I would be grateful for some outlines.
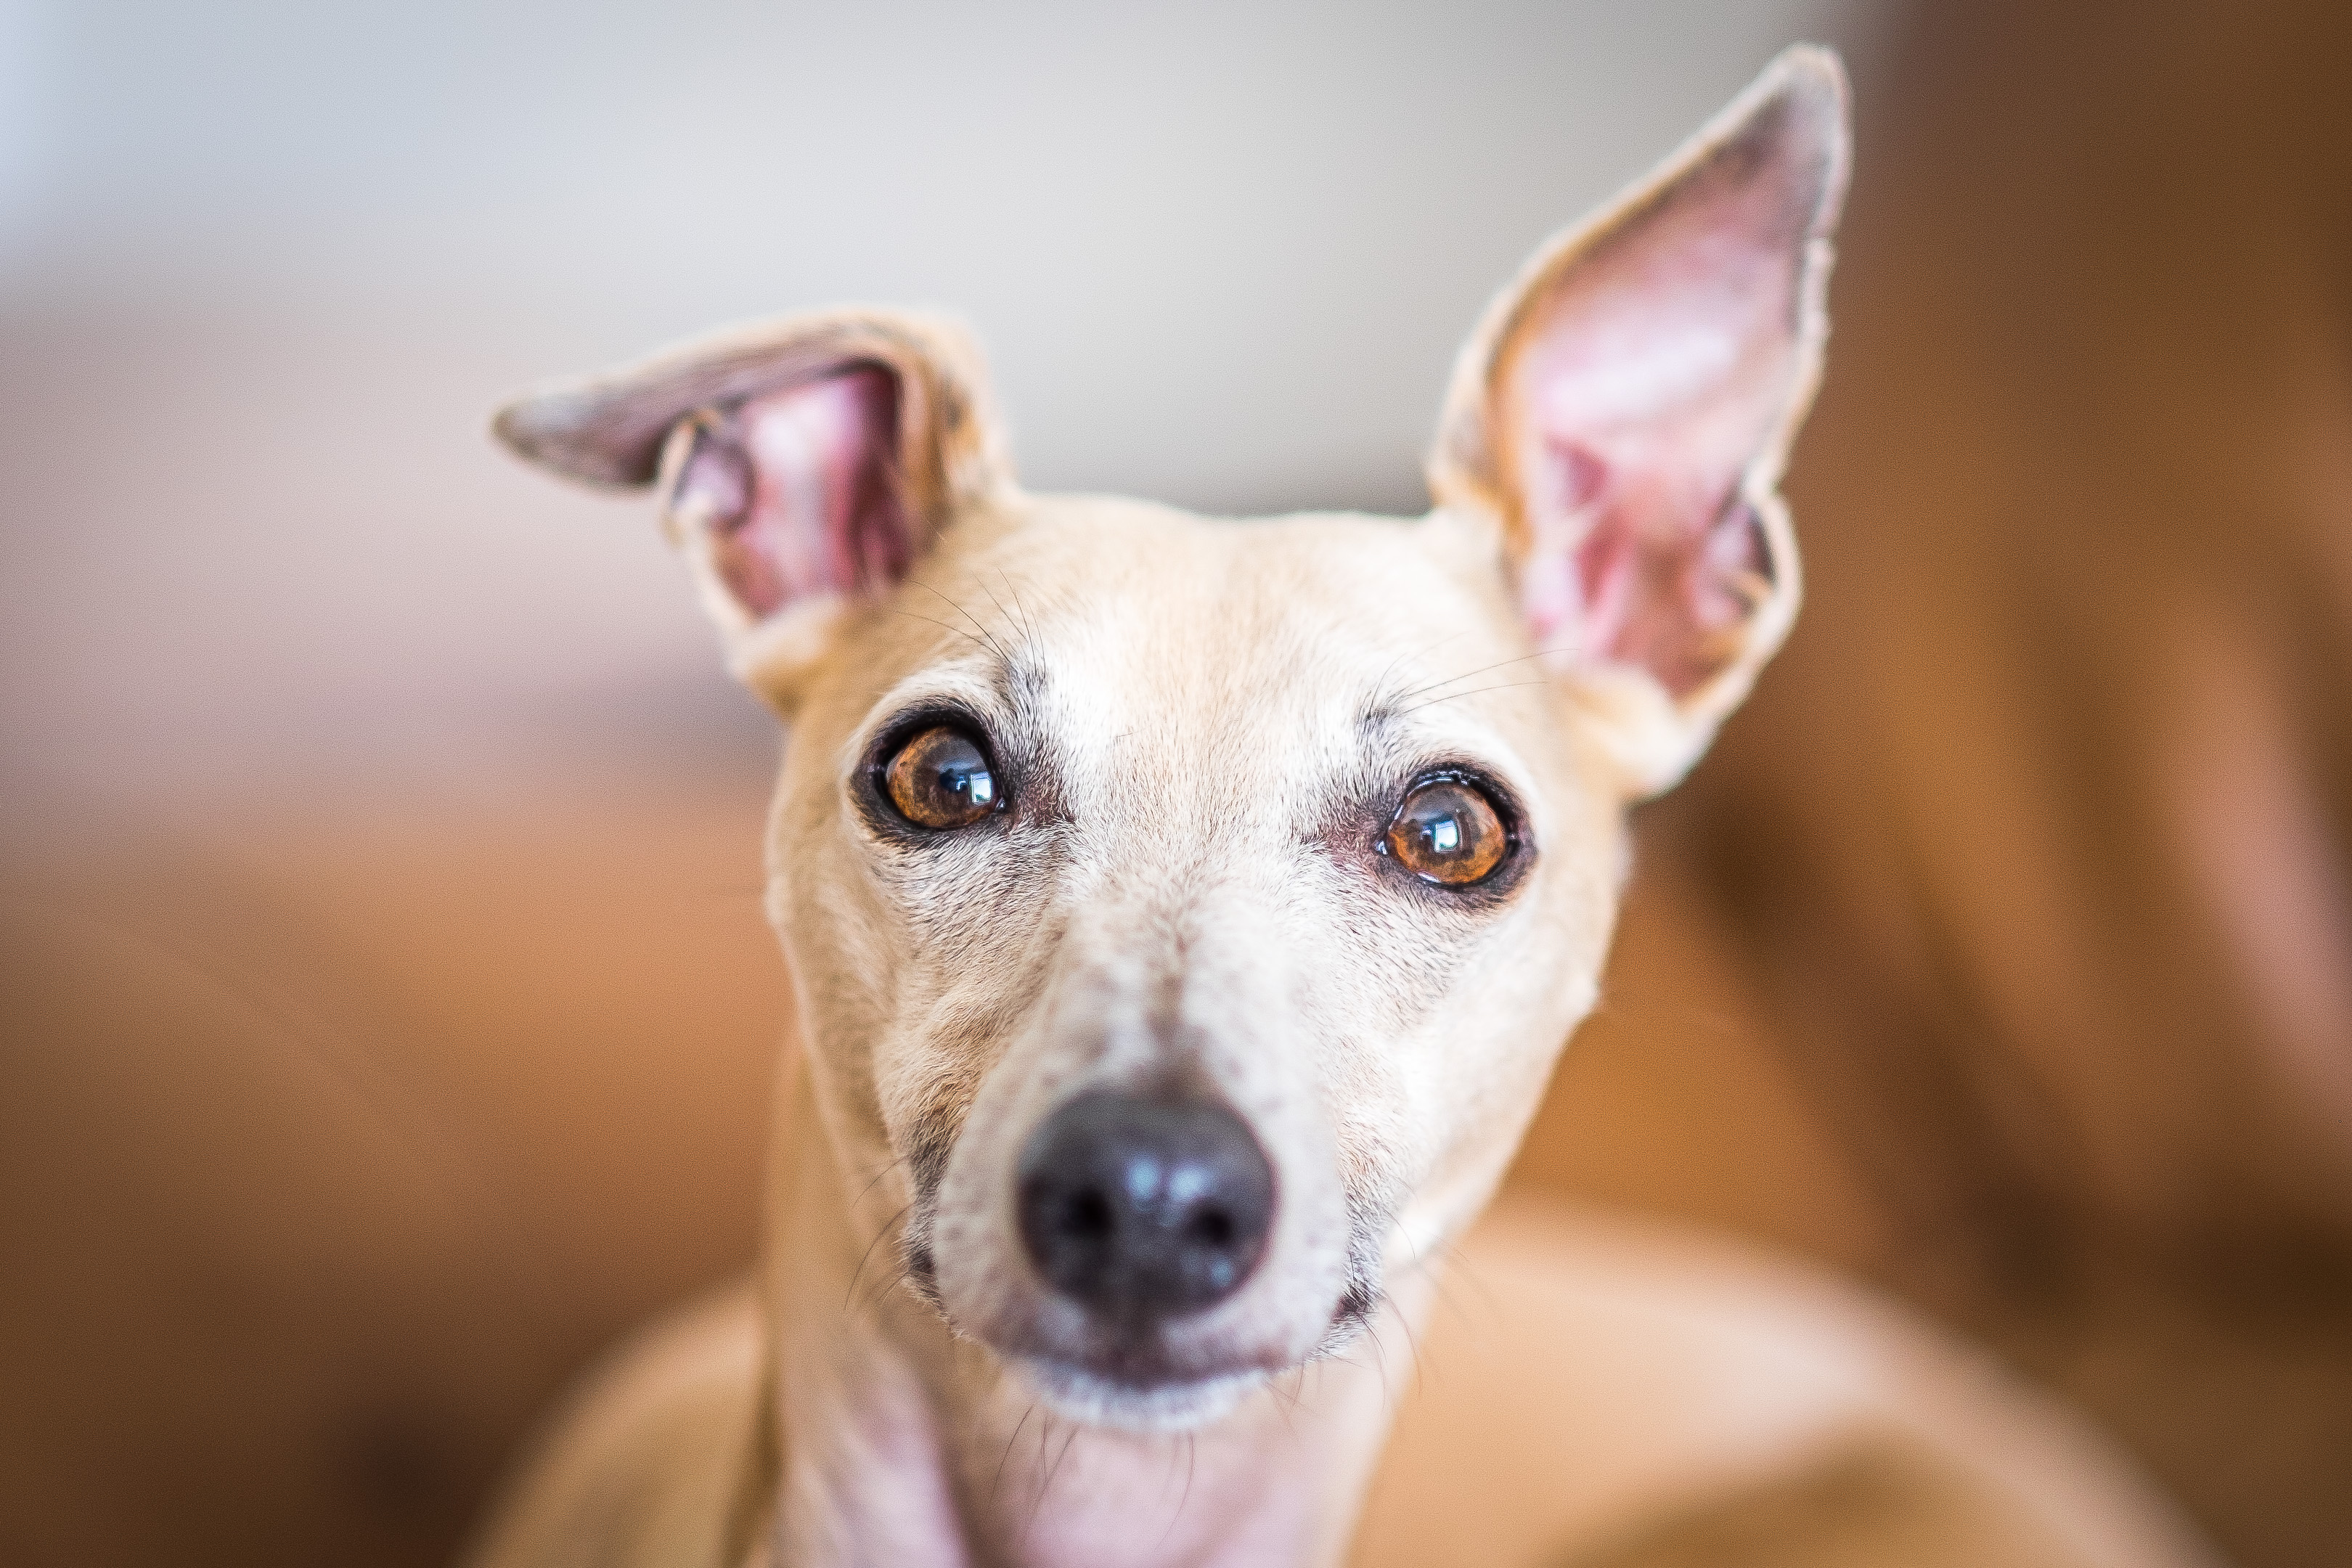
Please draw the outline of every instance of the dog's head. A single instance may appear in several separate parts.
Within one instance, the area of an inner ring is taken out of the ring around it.
[[[771,908],[803,997],[810,1072],[849,1205],[879,1182],[910,1288],[1069,1415],[1139,1426],[1203,1421],[1255,1381],[1344,1343],[1376,1305],[1385,1272],[1423,1260],[1486,1199],[1512,1151],[1561,1043],[1592,1003],[1623,868],[1623,809],[1681,776],[1787,632],[1798,598],[1796,555],[1776,481],[1819,369],[1828,240],[1844,174],[1843,87],[1831,56],[1793,50],[1683,153],[1595,221],[1545,247],[1495,304],[1461,357],[1429,469],[1438,507],[1418,521],[1335,515],[1215,521],[1127,500],[1028,496],[1013,483],[971,347],[947,323],[884,311],[824,314],[742,331],[508,407],[497,429],[520,452],[574,478],[658,488],[666,527],[691,562],[735,668],[792,725],[770,843]]]

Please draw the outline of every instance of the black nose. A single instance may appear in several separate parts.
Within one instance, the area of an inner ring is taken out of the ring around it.
[[[1018,1201],[1023,1241],[1040,1273],[1056,1290],[1106,1315],[1129,1323],[1202,1310],[1233,1293],[1247,1279],[1264,1251],[1274,1209],[1274,1174],[1255,1140],[1235,1114],[1214,1103],[1093,1091],[1061,1106],[1032,1136],[1020,1163]]]

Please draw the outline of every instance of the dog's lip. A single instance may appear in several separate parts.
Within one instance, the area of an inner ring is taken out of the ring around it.
[[[1263,1385],[1278,1369],[1250,1363],[1196,1371],[1140,1382],[1111,1375],[1083,1360],[1034,1355],[1009,1358],[1033,1390],[1063,1414],[1083,1422],[1147,1430],[1181,1430],[1228,1408],[1233,1401]]]
[[[1142,1396],[1282,1374],[1337,1352],[1374,1315],[1384,1294],[1377,1287],[1352,1280],[1334,1305],[1322,1335],[1307,1352],[1236,1346],[1223,1353],[1175,1355],[1156,1332],[1123,1343],[1102,1330],[1072,1342],[1045,1333],[1034,1321],[1024,1332],[989,1332],[957,1324],[953,1313],[933,1297],[933,1304],[952,1330],[988,1346],[1006,1363],[1030,1369],[1048,1380],[1083,1380],[1097,1390]]]
[[[1226,1341],[1213,1346],[1171,1346],[1154,1331],[1128,1338],[1097,1326],[1097,1331],[1067,1339],[1039,1331],[1040,1325],[1031,1324],[1029,1332],[982,1337],[1006,1363],[1027,1370],[1043,1387],[1084,1385],[1091,1398],[1152,1399],[1258,1380],[1293,1371],[1324,1351],[1320,1343],[1301,1355],[1297,1345]]]
[[[1241,1377],[1267,1375],[1290,1369],[1287,1361],[1276,1365],[1260,1358],[1240,1356],[1192,1363],[1177,1363],[1155,1350],[1091,1354],[1060,1353],[1034,1350],[1010,1352],[1007,1359],[1052,1379],[1084,1379],[1104,1388],[1139,1395],[1211,1384]]]

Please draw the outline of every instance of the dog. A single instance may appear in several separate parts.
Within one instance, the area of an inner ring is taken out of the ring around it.
[[[1821,371],[1832,237],[1847,174],[1845,87],[1833,55],[1790,50],[1681,152],[1596,218],[1544,246],[1485,314],[1457,362],[1427,470],[1435,508],[1418,521],[1324,514],[1234,522],[1121,499],[1030,495],[1015,485],[973,345],[950,321],[854,310],[755,325],[511,403],[494,429],[521,457],[575,480],[654,489],[734,671],[790,729],[768,835],[768,904],[798,995],[757,1279],[659,1331],[594,1384],[497,1520],[481,1565],[1856,1562],[2164,1565],[2203,1561],[2191,1536],[2091,1434],[1906,1319],[1789,1268],[1607,1222],[1513,1212],[1475,1232],[1564,1042],[1593,1005],[1628,857],[1625,812],[1684,776],[1788,633],[1801,597],[1798,552],[1777,481]],[[1428,1333],[1431,1375],[1407,1390],[1387,1351]],[[1432,1314],[1449,1268],[1489,1305]],[[1399,1459],[1373,1486],[1393,1418]]]

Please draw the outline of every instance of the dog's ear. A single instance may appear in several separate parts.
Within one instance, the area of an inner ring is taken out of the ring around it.
[[[495,416],[495,433],[520,456],[575,479],[610,487],[656,486],[664,528],[690,561],[737,675],[786,712],[843,611],[901,581],[952,516],[1011,487],[1011,477],[989,409],[977,351],[963,331],[943,320],[898,312],[854,311],[788,319],[725,332],[606,374],[536,390],[511,402]]]
[[[1826,330],[1823,298],[1847,162],[1845,86],[1836,56],[1817,47],[1791,48],[1680,153],[1596,218],[1548,243],[1491,308],[1459,360],[1428,472],[1439,505],[1497,518],[1530,632],[1623,769],[1628,795],[1654,795],[1681,778],[1785,636],[1799,602],[1798,560],[1785,507],[1776,492],[1788,447],[1812,397]]]

